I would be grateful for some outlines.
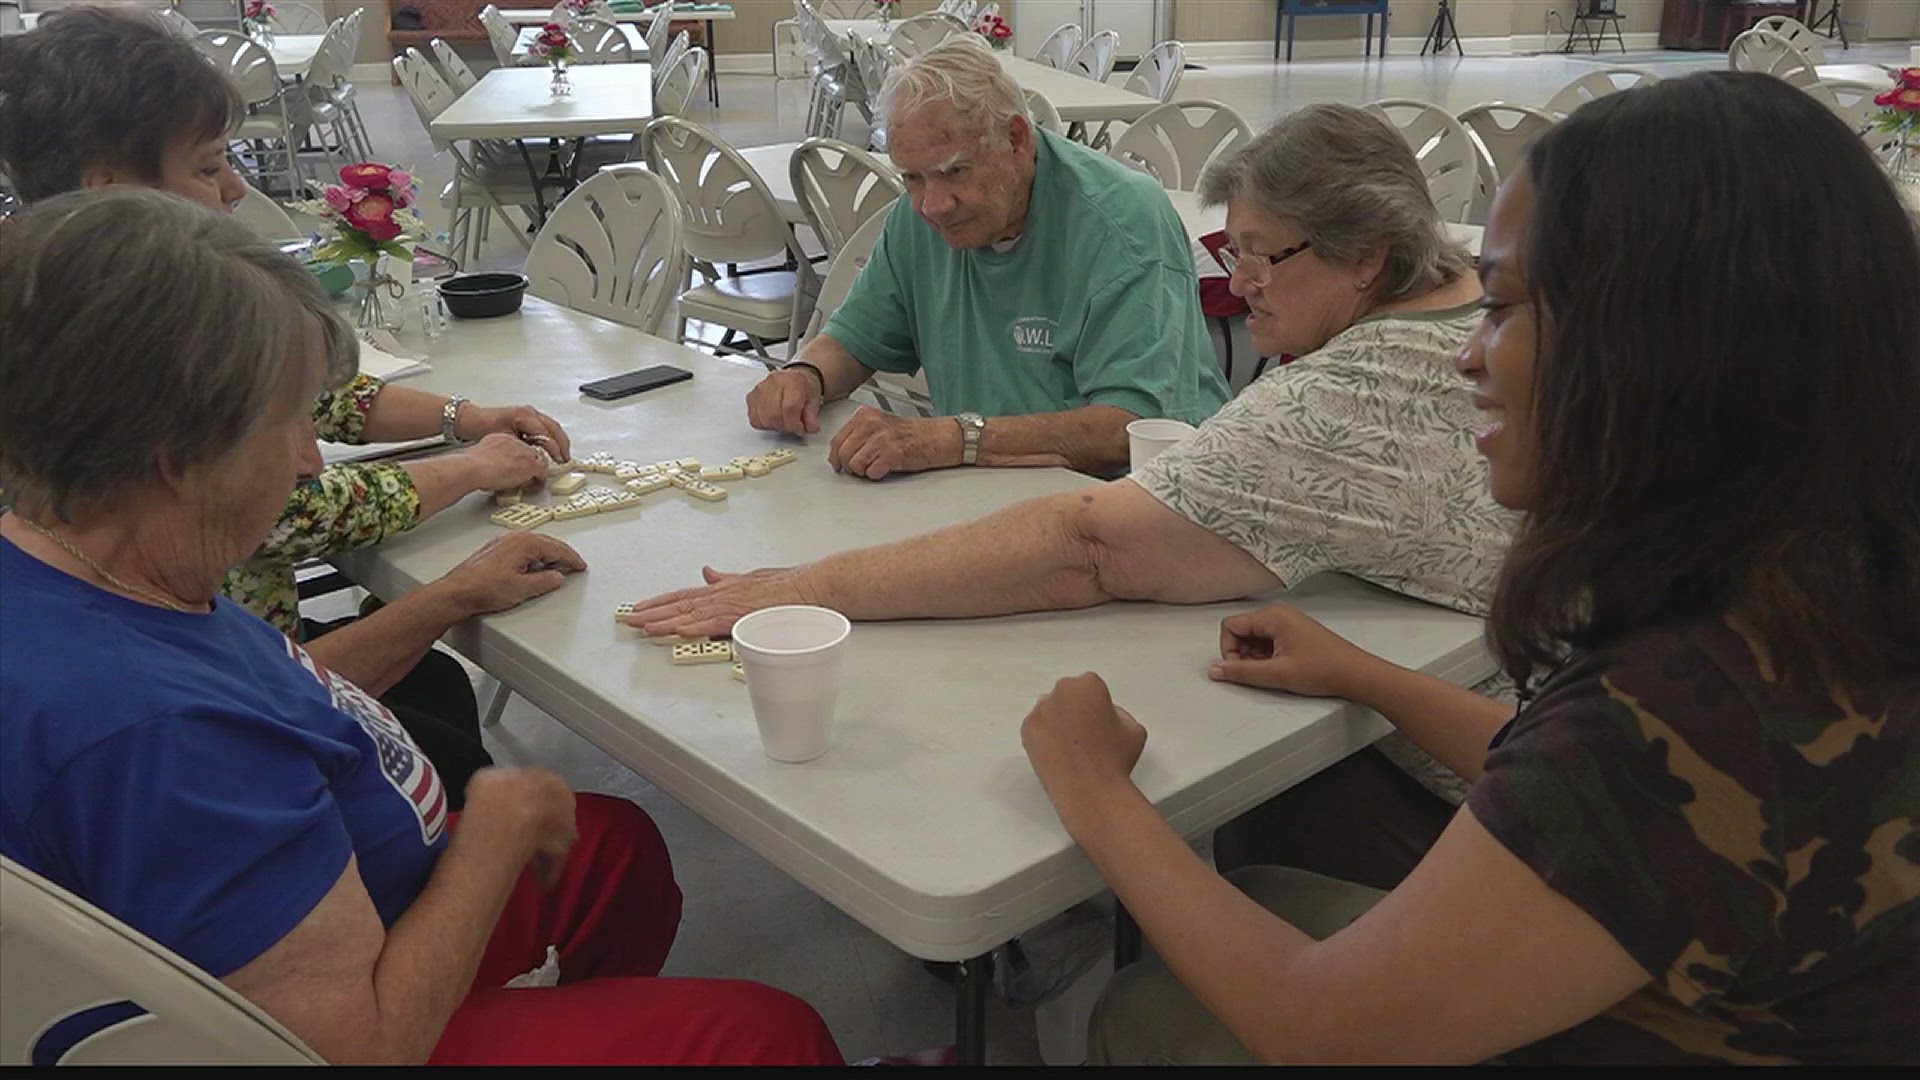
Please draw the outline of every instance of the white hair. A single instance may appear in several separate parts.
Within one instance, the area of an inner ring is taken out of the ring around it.
[[[982,118],[988,139],[1004,143],[1008,137],[1008,121],[1015,116],[1027,116],[1024,96],[1019,86],[1005,73],[993,51],[976,34],[956,34],[895,69],[888,76],[877,97],[877,109],[882,123],[890,126],[898,119],[934,102],[948,102],[962,115]]]

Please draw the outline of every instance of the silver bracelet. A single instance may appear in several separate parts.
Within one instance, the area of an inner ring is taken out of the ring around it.
[[[442,435],[445,442],[452,445],[457,445],[463,442],[456,433],[456,425],[457,413],[460,405],[468,403],[469,399],[461,395],[456,394],[450,396],[443,407],[442,416]]]

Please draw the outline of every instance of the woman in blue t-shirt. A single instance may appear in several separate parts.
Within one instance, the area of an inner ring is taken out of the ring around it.
[[[545,769],[487,769],[475,774],[457,821],[438,773],[386,708],[359,687],[352,653],[332,664],[218,594],[227,569],[259,547],[296,485],[322,468],[310,415],[314,395],[353,376],[354,338],[307,271],[228,216],[156,190],[112,187],[46,199],[0,229],[0,481],[14,508],[0,519],[0,735],[0,854],[113,914],[229,985],[333,1062],[839,1062],[820,1019],[798,999],[746,983],[656,979],[678,926],[680,895],[660,833],[631,803],[575,793]],[[556,538],[518,532],[499,539],[428,589],[476,614],[503,609],[556,588],[584,562]],[[504,983],[527,975],[547,989],[503,991]]]
[[[1482,253],[1485,317],[1457,361],[1483,414],[1475,435],[1497,501],[1526,515],[1506,558],[1487,627],[1508,673],[1537,691],[1515,719],[1509,707],[1369,656],[1286,604],[1225,620],[1214,679],[1351,700],[1375,710],[1473,785],[1466,802],[1412,873],[1390,893],[1286,867],[1249,866],[1223,879],[1200,861],[1129,780],[1147,737],[1092,674],[1064,681],[1025,721],[1025,749],[1063,821],[1143,928],[1159,956],[1116,975],[1094,1017],[1089,1052],[1100,1063],[1265,1061],[1580,1064],[1920,1064],[1920,379],[1920,236],[1860,137],[1811,96],[1771,76],[1717,71],[1601,97],[1540,138],[1494,200]]]

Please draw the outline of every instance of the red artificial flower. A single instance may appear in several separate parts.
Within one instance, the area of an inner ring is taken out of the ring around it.
[[[340,172],[341,181],[350,187],[365,190],[384,190],[389,186],[391,170],[389,166],[374,162],[365,162],[343,167]]]
[[[1883,92],[1875,96],[1874,103],[1879,106],[1890,107],[1894,105],[1899,88],[1895,88]]]
[[[402,231],[401,227],[394,219],[395,205],[392,199],[381,195],[368,195],[348,208],[343,214],[349,225],[363,232],[376,242],[384,242],[398,237]]]
[[[1920,112],[1920,88],[1914,89],[1903,89],[1896,93],[1893,107],[1899,111],[1914,112]]]

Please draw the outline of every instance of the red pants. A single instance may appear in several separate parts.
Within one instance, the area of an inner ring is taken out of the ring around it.
[[[682,901],[664,841],[646,813],[623,799],[583,793],[577,796],[578,838],[554,887],[543,890],[530,868],[519,880],[488,945],[471,991],[450,1020],[430,1064],[726,1064],[842,1064],[842,1058],[822,1021],[808,1004],[779,990],[744,981],[656,978],[675,938]],[[558,950],[561,985],[547,988],[502,989],[505,982],[542,965],[549,944]]]

